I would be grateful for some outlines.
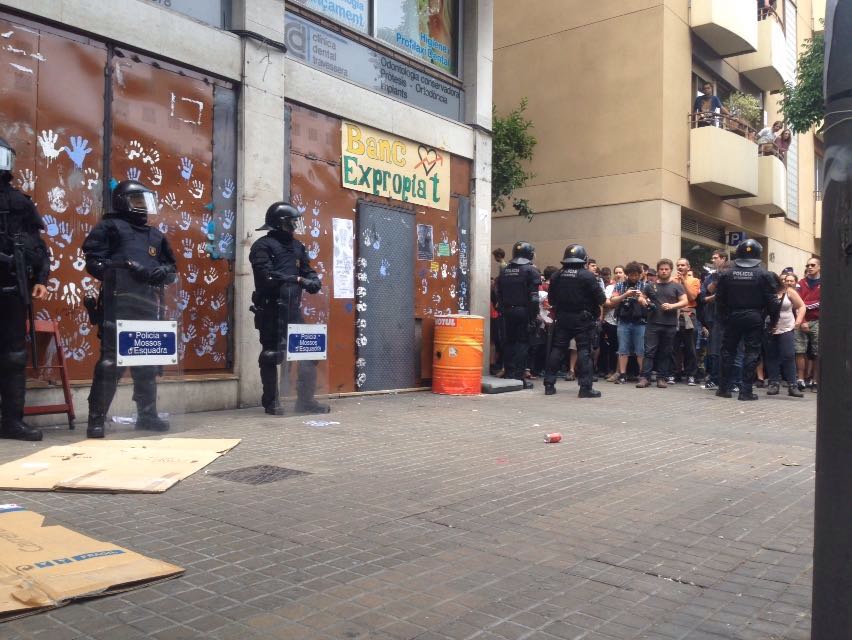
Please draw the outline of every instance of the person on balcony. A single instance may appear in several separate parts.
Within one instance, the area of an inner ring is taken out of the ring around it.
[[[792,141],[792,134],[791,129],[785,128],[775,142],[779,154],[782,160],[786,160],[787,153]]]
[[[771,127],[767,126],[758,132],[757,143],[759,146],[759,153],[762,155],[775,155],[777,152],[776,142],[781,133],[784,124],[780,121],[775,121]]]
[[[696,126],[700,127],[711,126],[718,126],[716,114],[730,115],[730,113],[723,105],[720,99],[713,92],[713,85],[709,82],[705,82],[702,89],[704,95],[697,96],[694,102],[693,110],[695,117]]]

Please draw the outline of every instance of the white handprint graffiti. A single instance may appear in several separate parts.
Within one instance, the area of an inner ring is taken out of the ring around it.
[[[169,225],[165,222],[160,222],[158,225],[158,229],[162,234],[167,235],[168,235],[169,231]]]
[[[60,237],[63,242],[57,242],[58,246],[64,247],[70,244],[73,238],[74,230],[70,226],[68,222],[63,221],[59,223]]]
[[[311,236],[315,238],[319,237],[321,231],[320,224],[318,220],[314,219],[311,223],[311,227],[310,232]]]
[[[18,181],[21,190],[26,192],[30,192],[34,191],[37,178],[30,169],[24,169],[21,173],[20,177]]]
[[[57,149],[56,145],[59,135],[51,130],[46,131],[42,130],[41,135],[37,138],[43,154],[47,160],[48,167],[59,155],[62,149]]]
[[[222,336],[227,336],[227,335],[229,331],[229,326],[228,322],[221,322],[219,327],[219,331]]]
[[[212,221],[212,215],[209,213],[204,213],[201,218],[199,225],[202,233],[206,234],[211,232],[210,225]]]
[[[189,212],[181,212],[180,221],[177,226],[183,231],[187,231],[191,225],[191,218]]]
[[[222,255],[227,258],[232,256],[234,247],[235,239],[234,234],[223,234],[220,239],[218,245],[219,250]]]
[[[151,168],[151,177],[150,181],[153,186],[157,186],[161,185],[163,179],[163,175],[162,170],[155,166]]]
[[[196,199],[202,198],[205,189],[204,185],[201,181],[197,180],[192,180],[189,192],[192,197]]]
[[[69,356],[77,362],[85,360],[88,356],[92,354],[92,348],[88,341],[82,341],[77,347],[70,351]]]
[[[209,267],[205,272],[203,279],[205,283],[209,285],[219,279],[219,275],[215,267]]]
[[[140,142],[135,140],[131,140],[125,150],[128,159],[133,160],[142,156],[144,152],[144,149]]]
[[[320,251],[320,247],[318,243],[314,240],[309,247],[307,247],[308,251],[308,255],[311,260],[316,259]]]
[[[299,212],[303,215],[307,208],[301,195],[302,194],[294,194],[291,200],[291,204],[296,207]]]
[[[66,210],[68,206],[65,199],[66,195],[66,191],[60,186],[56,186],[49,191],[47,195],[50,208],[57,213],[62,213]]]
[[[155,165],[160,160],[160,156],[159,152],[155,149],[150,149],[145,155],[144,153],[142,160],[143,164],[151,165]]]
[[[168,206],[174,210],[180,209],[183,205],[183,200],[178,201],[174,193],[169,192],[163,200],[163,203]]]
[[[231,210],[225,210],[222,214],[222,227],[226,230],[230,230],[233,225],[235,218],[234,212]]]
[[[190,300],[190,296],[189,292],[185,290],[181,290],[178,295],[177,307],[181,312],[185,311],[189,304]]]
[[[194,242],[188,238],[184,238],[181,243],[183,248],[182,253],[183,257],[190,260],[193,256],[194,250]]]
[[[52,321],[52,316],[51,318],[50,312],[45,309],[40,309],[35,315],[35,320],[46,321]]]
[[[80,291],[75,283],[71,282],[63,286],[61,298],[60,299],[71,307],[76,307],[81,300]]]
[[[130,180],[134,180],[138,181],[141,176],[141,172],[139,168],[132,167],[127,170],[127,178]]]
[[[81,287],[85,295],[95,295],[97,292],[97,282],[93,278],[89,276],[84,276],[81,281]]]
[[[449,294],[451,298],[455,299],[456,297],[456,289],[455,285],[450,285],[449,290]]]
[[[86,186],[88,190],[93,191],[97,190],[99,187],[99,173],[94,169],[90,167],[84,170],[83,177],[84,175],[83,182],[84,186]]]
[[[182,332],[181,339],[183,343],[188,343],[197,337],[197,333],[195,327],[191,325]]]
[[[70,148],[66,146],[62,148],[71,159],[77,169],[82,169],[86,155],[92,152],[92,148],[88,147],[89,141],[80,136],[73,136],[70,138],[71,146]]]
[[[198,308],[203,308],[206,303],[206,293],[203,289],[197,288],[195,292],[195,300],[194,298],[195,303]]]
[[[85,257],[81,249],[77,247],[76,251],[76,255],[72,263],[73,268],[78,271],[84,271],[86,264]]]
[[[189,264],[187,267],[186,281],[191,284],[195,284],[198,278],[198,267],[193,264]]]
[[[382,277],[386,277],[389,272],[390,264],[387,259],[381,259],[379,272]]]
[[[86,194],[82,195],[81,202],[75,209],[78,215],[83,216],[88,216],[91,212],[93,204],[92,198]]]
[[[223,293],[219,293],[211,302],[210,305],[211,309],[215,311],[218,310],[224,306],[226,301]]]
[[[228,199],[233,195],[235,189],[235,185],[233,180],[227,179],[224,183],[221,188],[221,193],[222,197]]]

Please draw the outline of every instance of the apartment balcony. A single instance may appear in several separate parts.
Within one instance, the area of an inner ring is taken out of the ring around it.
[[[775,155],[762,155],[757,158],[758,166],[758,191],[755,197],[740,200],[740,206],[771,217],[782,216],[786,213],[787,205],[787,184],[786,167],[781,158]]]
[[[813,30],[814,34],[820,33],[824,33],[824,22],[826,14],[826,0],[812,0],[813,26]]]
[[[815,198],[814,221],[814,240],[821,240],[822,234],[822,211],[823,207],[822,196],[822,191],[815,191],[814,194]]]
[[[757,13],[753,2],[749,3],[742,0],[692,0],[690,15],[691,30],[721,57],[733,56],[757,51],[758,43]]]
[[[784,85],[783,72],[785,68],[787,52],[784,28],[778,16],[773,12],[768,12],[764,18],[758,21],[758,47],[756,52],[737,57],[740,72],[764,91],[774,91],[782,89]]]
[[[758,195],[759,188],[757,147],[753,130],[734,118],[717,114],[691,114],[689,181],[691,185],[699,187],[722,198],[738,198]]]

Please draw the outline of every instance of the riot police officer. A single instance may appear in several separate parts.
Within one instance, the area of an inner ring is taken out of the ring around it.
[[[32,441],[42,440],[41,430],[31,428],[22,421],[26,385],[25,368],[27,359],[26,342],[27,305],[31,303],[30,298],[43,299],[47,292],[44,284],[49,273],[49,260],[47,248],[39,234],[44,226],[37,210],[30,198],[11,186],[16,151],[0,137],[0,303],[2,310],[0,317],[0,411],[2,418],[0,425],[0,437]]]
[[[283,363],[286,351],[287,324],[302,322],[300,307],[302,289],[313,295],[321,289],[321,281],[311,265],[304,245],[294,237],[296,222],[302,214],[287,202],[275,202],[266,211],[265,224],[256,230],[270,232],[253,243],[249,257],[254,274],[255,290],[252,297],[255,325],[258,330],[262,349],[259,360],[262,389],[262,405],[268,415],[284,415],[284,409],[280,404],[278,396],[278,365]],[[300,413],[329,413],[330,407],[314,400],[317,376],[316,361],[303,361],[299,363],[295,412]]]
[[[524,378],[528,359],[530,335],[533,330],[539,310],[539,288],[541,284],[541,275],[533,263],[535,248],[529,243],[521,241],[515,243],[512,249],[512,258],[497,278],[495,285],[498,307],[502,317],[503,327],[503,355],[506,379],[522,380],[524,389],[531,389],[534,383]]]
[[[715,302],[724,319],[724,334],[721,351],[721,367],[720,386],[715,395],[731,399],[731,377],[733,362],[740,339],[744,342],[743,380],[738,399],[747,401],[758,399],[752,391],[752,384],[761,348],[765,320],[775,307],[775,288],[768,273],[761,265],[762,247],[759,242],[748,238],[737,246],[733,266],[722,271],[718,279]]]
[[[89,398],[88,438],[104,438],[104,422],[123,370],[116,365],[116,320],[162,320],[161,299],[164,285],[174,282],[176,275],[175,257],[165,236],[156,228],[148,225],[148,216],[158,213],[156,194],[137,180],[125,180],[117,185],[112,192],[112,210],[92,230],[83,243],[87,272],[102,282],[97,311],[90,309],[101,343],[99,360],[95,366]],[[157,378],[159,366],[135,366],[130,369],[134,385],[133,398],[137,405],[136,429],[162,431],[169,430],[169,423],[157,416]]]
[[[582,245],[572,244],[565,249],[562,269],[553,274],[549,283],[548,300],[556,316],[556,322],[552,349],[548,357],[544,382],[546,395],[556,394],[555,384],[557,372],[565,360],[565,352],[572,338],[576,341],[578,354],[577,365],[580,388],[578,396],[582,398],[596,398],[601,396],[600,392],[592,388],[593,380],[593,367],[591,351],[596,324],[606,297],[595,275],[586,268],[588,258],[586,250]]]

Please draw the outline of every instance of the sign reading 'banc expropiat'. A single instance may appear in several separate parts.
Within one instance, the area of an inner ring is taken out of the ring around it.
[[[350,189],[442,210],[448,210],[450,197],[450,156],[440,150],[364,126],[344,121],[341,130],[342,160],[342,185]]]

